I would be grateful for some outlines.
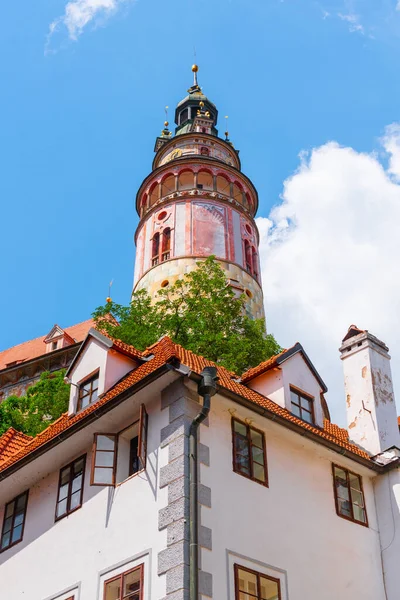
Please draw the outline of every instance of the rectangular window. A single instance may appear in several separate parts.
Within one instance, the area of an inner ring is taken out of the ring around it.
[[[6,504],[5,508],[0,547],[0,552],[16,544],[22,540],[26,515],[28,496],[28,491],[27,491],[12,500],[12,501]]]
[[[104,582],[104,593],[103,600],[143,600],[143,565],[142,565],[119,575]]]
[[[364,496],[361,477],[344,468],[333,465],[333,473],[335,501],[337,514],[342,517],[361,524],[368,526],[367,516],[365,507]]]
[[[129,470],[129,476],[134,474],[138,472],[139,470],[139,466],[138,445],[138,441],[139,439],[137,435],[130,440],[130,447]]]
[[[94,438],[91,475],[91,485],[114,486],[130,476],[146,468],[147,445],[148,416],[143,403],[140,408],[140,419],[117,434],[99,433],[95,434]]]
[[[314,398],[303,393],[296,389],[291,387],[290,389],[291,403],[291,413],[310,424],[315,424],[314,411]]]
[[[232,420],[233,444],[233,465],[234,471],[243,475],[266,486],[268,485],[267,474],[267,466],[264,433],[234,418]]]
[[[263,574],[243,567],[236,564],[234,565],[235,573],[235,600],[281,600],[280,580],[267,576]]]
[[[97,371],[94,375],[84,381],[79,385],[78,398],[77,409],[78,411],[86,407],[97,400],[98,394],[99,372]]]
[[[115,482],[118,441],[118,436],[115,434],[94,434],[94,440],[92,462],[91,481],[91,485],[114,486]]]
[[[58,520],[66,516],[81,507],[82,503],[84,476],[86,459],[86,454],[61,469],[60,472],[55,519]]]

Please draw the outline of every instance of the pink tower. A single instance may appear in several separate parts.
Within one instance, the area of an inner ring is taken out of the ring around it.
[[[134,291],[145,288],[153,297],[160,288],[165,287],[195,267],[196,261],[214,254],[225,271],[231,286],[239,293],[245,293],[247,297],[246,311],[255,318],[264,318],[258,245],[259,235],[254,219],[258,205],[258,194],[252,182],[241,171],[240,159],[226,132],[225,139],[221,139],[216,128],[218,113],[216,107],[203,93],[197,82],[198,65],[193,65],[194,83],[183,100],[178,103],[175,114],[175,136],[170,132],[166,120],[165,128],[156,140],[153,170],[144,180],[137,193],[136,204],[140,219],[135,238],[137,247],[135,268]]]

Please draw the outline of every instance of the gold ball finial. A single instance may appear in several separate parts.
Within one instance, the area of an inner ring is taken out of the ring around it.
[[[204,103],[205,102],[201,101],[200,100],[199,105],[202,109],[204,107]]]
[[[106,300],[107,303],[111,303],[112,301],[111,297],[107,297]]]
[[[165,121],[164,124],[165,127],[168,127],[169,123],[168,121]]]
[[[199,69],[198,65],[194,64],[192,66],[192,72],[197,73]]]

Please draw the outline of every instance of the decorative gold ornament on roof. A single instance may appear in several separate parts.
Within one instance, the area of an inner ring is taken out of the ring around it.
[[[199,68],[198,65],[194,64],[192,66],[192,72],[197,73]]]

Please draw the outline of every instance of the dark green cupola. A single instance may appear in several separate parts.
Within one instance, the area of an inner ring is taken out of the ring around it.
[[[203,94],[197,80],[198,65],[193,65],[192,69],[194,76],[194,80],[193,84],[188,90],[188,95],[178,103],[175,113],[175,121],[176,125],[175,134],[177,135],[190,132],[194,130],[195,121],[196,117],[204,121],[200,127],[196,127],[197,130],[217,136],[218,132],[216,128],[218,113],[216,106]]]

